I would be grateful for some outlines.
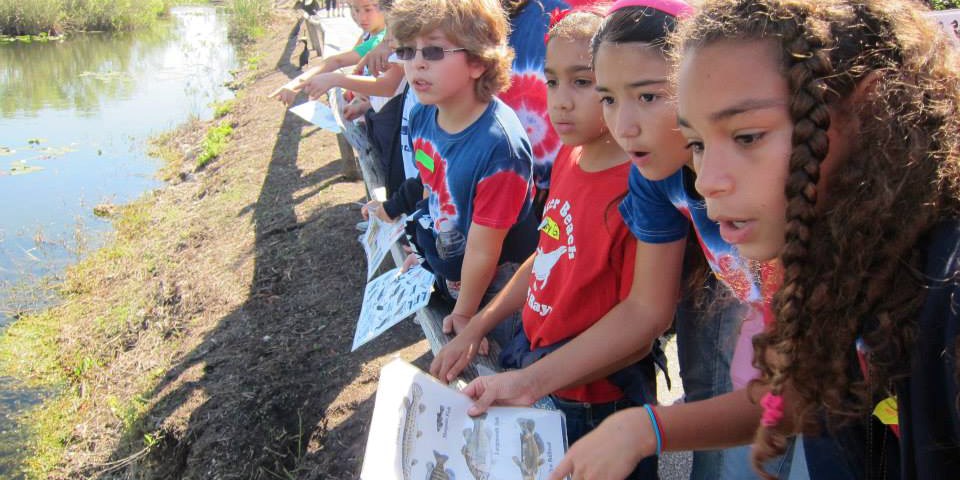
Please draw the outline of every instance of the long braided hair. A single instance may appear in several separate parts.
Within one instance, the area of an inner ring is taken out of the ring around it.
[[[754,363],[762,375],[752,386],[768,386],[774,394],[787,393],[797,431],[815,431],[825,414],[828,428],[867,418],[877,399],[888,396],[894,381],[909,375],[910,355],[926,282],[921,273],[923,256],[917,245],[937,222],[958,216],[960,173],[958,134],[960,130],[960,79],[957,72],[958,59],[942,33],[911,0],[708,0],[698,15],[683,24],[673,40],[676,62],[684,52],[712,43],[731,40],[764,41],[779,46],[782,72],[792,96],[788,105],[794,128],[785,196],[787,200],[785,242],[780,258],[784,268],[783,286],[774,299],[775,325],[754,338]],[[849,113],[859,129],[850,154],[828,178],[820,179],[821,164],[828,152],[831,112]],[[774,427],[759,428],[752,453],[755,468],[785,451],[786,433]],[[860,375],[854,345],[857,338],[863,338],[869,351],[867,375]]]

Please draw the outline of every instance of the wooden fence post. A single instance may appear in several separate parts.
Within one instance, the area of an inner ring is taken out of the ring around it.
[[[336,135],[341,157],[341,175],[348,180],[358,180],[361,178],[356,156],[353,148],[348,140],[341,132]]]

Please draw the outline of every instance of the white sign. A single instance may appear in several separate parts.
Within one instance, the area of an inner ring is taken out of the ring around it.
[[[471,418],[465,413],[473,402],[468,397],[440,383],[408,363],[397,358],[382,369],[360,478],[366,480],[499,480],[505,479],[544,480],[564,456],[566,445],[564,417],[562,412],[520,407],[492,407],[483,415]]]
[[[405,216],[402,216],[391,223],[380,220],[374,212],[369,212],[367,229],[365,233],[359,236],[359,240],[363,247],[367,258],[367,280],[369,281],[388,253],[390,248],[400,237],[404,232]]]
[[[290,112],[319,127],[334,133],[341,133],[341,127],[338,123],[330,107],[318,101],[309,101],[290,108]]]
[[[429,303],[434,277],[432,273],[419,266],[415,266],[404,273],[399,273],[399,267],[386,272],[369,283],[366,288],[351,352],[355,350],[406,318],[423,308]]]
[[[952,9],[950,10],[935,11],[930,14],[941,26],[944,30],[948,32],[955,45],[960,45],[960,9]]]

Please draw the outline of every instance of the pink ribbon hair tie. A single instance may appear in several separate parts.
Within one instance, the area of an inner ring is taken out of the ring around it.
[[[679,0],[619,0],[614,3],[609,10],[608,14],[625,7],[646,7],[658,10],[678,18],[683,18],[693,16],[695,12],[694,8],[686,2]]]
[[[761,419],[761,425],[765,427],[773,427],[779,424],[783,418],[785,401],[781,395],[777,395],[767,392],[762,398],[760,403],[763,409],[763,413]]]

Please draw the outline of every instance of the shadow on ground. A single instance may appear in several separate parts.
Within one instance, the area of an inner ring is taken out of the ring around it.
[[[376,367],[367,363],[407,348],[409,356],[420,356],[423,349],[408,349],[423,339],[418,326],[406,321],[380,339],[354,353],[349,353],[364,282],[365,260],[356,240],[357,198],[329,205],[298,221],[296,206],[341,181],[339,161],[330,162],[306,176],[298,164],[304,122],[287,111],[276,137],[268,169],[257,203],[238,211],[238,216],[253,215],[256,233],[254,277],[248,298],[240,308],[228,313],[182,361],[167,372],[147,399],[157,399],[155,406],[142,417],[146,432],[161,425],[167,431],[152,448],[136,453],[137,447],[123,447],[115,451],[107,468],[85,473],[95,478],[294,478],[357,479],[378,375]],[[299,24],[291,33],[277,69],[292,78],[298,71],[286,62],[297,45]],[[144,439],[128,438],[119,445],[144,445]],[[422,366],[429,361],[424,355],[414,361]]]

